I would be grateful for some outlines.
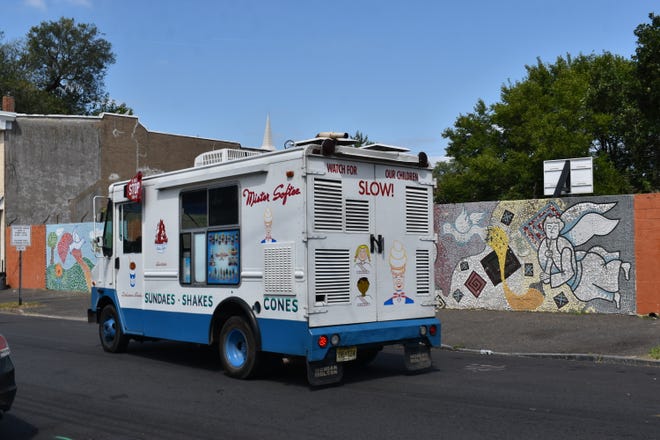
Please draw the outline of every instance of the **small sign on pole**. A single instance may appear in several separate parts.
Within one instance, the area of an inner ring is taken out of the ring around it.
[[[16,247],[17,251],[19,251],[19,287],[18,291],[19,295],[19,301],[18,299],[19,306],[22,305],[22,253],[27,247],[31,245],[31,226],[27,225],[12,225],[11,230],[11,245]]]
[[[16,247],[18,251],[23,251],[27,247],[31,245],[31,225],[12,225],[11,230],[11,245]]]

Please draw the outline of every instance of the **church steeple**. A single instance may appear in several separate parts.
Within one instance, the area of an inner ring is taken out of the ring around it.
[[[263,150],[273,151],[276,149],[272,142],[272,136],[270,122],[270,117],[268,113],[267,116],[266,123],[263,140],[261,148]]]

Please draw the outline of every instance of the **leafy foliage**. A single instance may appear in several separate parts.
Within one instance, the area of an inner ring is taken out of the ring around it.
[[[369,141],[368,136],[357,130],[353,136],[352,135],[352,139],[356,140],[354,147],[358,148],[362,146],[368,145],[374,143]]]
[[[56,21],[44,22],[30,29],[24,40],[0,44],[0,93],[13,95],[16,99],[16,110],[23,113],[66,114],[96,114],[107,109],[115,110],[126,113],[133,113],[124,103],[116,104],[105,91],[104,79],[108,66],[115,62],[115,56],[111,49],[111,45],[93,24],[78,24],[72,19],[63,17]]]
[[[526,66],[526,77],[520,81],[503,85],[500,94],[501,101],[489,106],[479,99],[472,113],[458,116],[453,127],[445,129],[443,136],[449,139],[447,154],[453,158],[451,164],[438,164],[435,170],[439,185],[436,195],[437,202],[450,203],[470,201],[537,198],[543,196],[543,160],[594,156],[595,195],[656,191],[660,190],[658,154],[660,147],[660,18],[650,14],[651,24],[640,25],[635,32],[638,38],[637,54],[631,60],[606,52],[602,54],[558,57],[554,63],[545,63],[538,59],[536,64]]]

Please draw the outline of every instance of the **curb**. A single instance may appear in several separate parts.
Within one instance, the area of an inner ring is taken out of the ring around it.
[[[23,316],[24,316],[44,318],[53,319],[65,320],[72,321],[87,322],[87,318],[77,317],[70,317],[58,315],[52,315],[36,313],[29,313],[19,312],[17,313]]]
[[[497,352],[485,349],[456,348],[446,345],[441,345],[441,349],[451,351],[473,353],[490,356],[489,355],[518,357],[541,358],[558,359],[565,360],[584,361],[598,363],[614,364],[649,367],[660,367],[660,360],[644,359],[628,356],[589,354],[575,353],[541,353]]]
[[[4,309],[0,310],[0,314],[11,314],[23,316],[44,318],[65,320],[74,321],[87,322],[87,318],[83,317],[79,317],[59,315],[48,314],[33,312],[26,311],[17,307],[17,308]]]

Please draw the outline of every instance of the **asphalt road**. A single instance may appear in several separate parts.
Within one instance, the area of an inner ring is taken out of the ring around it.
[[[534,359],[437,350],[433,352],[435,370],[423,374],[406,375],[402,357],[397,350],[385,350],[369,367],[347,371],[343,385],[313,390],[307,386],[303,365],[290,363],[262,380],[241,381],[226,377],[220,369],[213,349],[171,342],[130,343],[128,353],[117,355],[103,353],[97,338],[96,326],[82,322],[14,315],[0,315],[0,331],[8,338],[17,370],[18,394],[13,408],[0,423],[0,439],[164,439],[357,439],[441,438],[445,439],[516,438],[647,439],[658,438],[660,430],[659,368],[548,359]]]

